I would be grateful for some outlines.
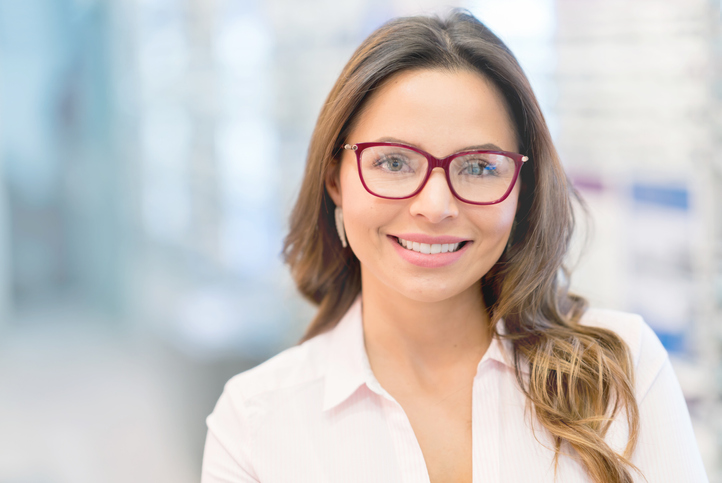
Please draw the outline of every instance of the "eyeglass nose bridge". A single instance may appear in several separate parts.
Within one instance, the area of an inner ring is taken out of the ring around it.
[[[438,158],[428,153],[420,153],[424,155],[428,162],[427,174],[423,181],[417,190],[416,194],[420,193],[421,191],[425,189],[432,174],[434,169],[439,168],[443,170],[445,179],[447,186],[453,197],[463,201],[463,200],[457,193],[452,184],[450,177],[450,172],[449,170],[451,162],[458,154],[453,154],[444,158]]]
[[[453,154],[444,158],[438,158],[428,153],[424,153],[424,155],[427,159],[429,163],[429,169],[428,167],[429,175],[432,170],[436,168],[441,168],[448,174],[449,167],[451,163],[452,159],[460,154]]]
[[[444,177],[445,177],[450,190],[455,194],[450,182],[449,175],[449,170],[451,159],[454,155],[449,156],[445,158],[437,158],[430,154],[426,153],[424,155],[427,159],[428,164],[427,173],[426,177],[419,190],[423,189],[430,178],[433,170],[437,168],[441,168],[444,172]]]
[[[428,167],[429,172],[438,167],[443,169],[446,171],[449,163],[447,162],[448,158],[439,159],[428,153],[424,153],[425,158],[426,157],[429,164],[429,169]]]

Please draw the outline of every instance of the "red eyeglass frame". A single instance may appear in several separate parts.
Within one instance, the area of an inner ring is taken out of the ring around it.
[[[363,186],[369,193],[380,198],[396,200],[407,199],[417,195],[425,186],[433,169],[439,167],[444,170],[448,185],[450,190],[456,198],[465,203],[476,205],[490,205],[502,202],[507,198],[513,189],[517,181],[522,165],[530,159],[521,154],[503,151],[491,150],[474,150],[455,153],[449,156],[440,159],[422,150],[405,144],[384,142],[364,142],[366,143],[346,144],[341,146],[342,149],[354,151],[356,155],[359,176]],[[411,150],[426,157],[428,169],[425,177],[418,189],[408,196],[402,197],[391,197],[379,195],[371,191],[366,184],[363,178],[361,164],[361,154],[365,149],[378,146],[391,146],[400,147]],[[515,163],[515,169],[514,176],[507,191],[501,197],[496,200],[488,202],[475,202],[467,200],[460,196],[454,189],[450,178],[449,167],[454,158],[470,154],[496,154],[505,156],[511,158]]]

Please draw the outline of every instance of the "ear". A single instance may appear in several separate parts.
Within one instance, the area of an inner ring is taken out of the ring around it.
[[[341,198],[340,174],[341,162],[336,160],[328,167],[325,178],[325,183],[326,189],[336,206],[341,206]]]

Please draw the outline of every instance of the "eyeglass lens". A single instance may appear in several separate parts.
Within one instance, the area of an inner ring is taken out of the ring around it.
[[[377,146],[364,149],[360,157],[361,174],[368,189],[376,195],[393,198],[403,198],[412,194],[422,185],[428,169],[428,161],[425,156],[410,149],[397,146]],[[472,202],[482,203],[495,201],[504,195],[514,179],[516,165],[512,158],[502,155],[486,153],[471,153],[454,158],[449,167],[449,177],[454,191],[462,198]]]

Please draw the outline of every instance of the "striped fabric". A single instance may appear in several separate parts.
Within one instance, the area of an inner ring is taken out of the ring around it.
[[[274,483],[306,482],[321,483],[418,483],[430,481],[421,450],[404,410],[382,387],[373,375],[364,347],[360,297],[334,329],[281,353],[262,364],[231,379],[207,421],[208,429],[201,483],[230,483],[251,482]],[[632,348],[636,370],[636,390],[641,412],[641,435],[632,462],[640,468],[649,482],[708,482],[696,443],[685,401],[666,352],[654,333],[639,316],[611,311],[589,310],[581,323],[608,328],[618,333]],[[518,389],[510,357],[510,343],[495,338],[479,363],[473,386],[472,435],[473,483],[554,482],[553,441],[536,420],[533,433],[530,412],[525,413],[525,395]],[[570,448],[563,444],[557,472],[557,482],[591,482]],[[607,437],[608,443],[620,453],[626,444],[627,426],[623,417],[616,419]],[[635,473],[635,481],[645,481]]]

